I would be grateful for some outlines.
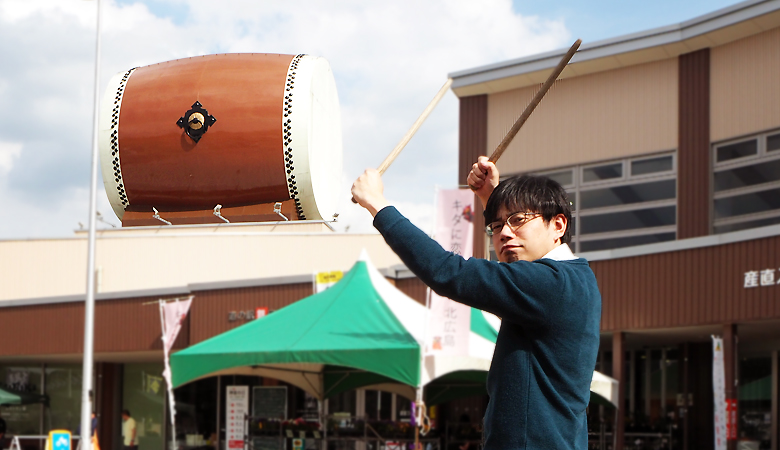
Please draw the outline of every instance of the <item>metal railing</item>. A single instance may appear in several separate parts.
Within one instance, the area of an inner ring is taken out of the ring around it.
[[[324,448],[354,448],[354,443],[363,443],[366,450],[399,450],[408,448],[408,444],[416,442],[407,428],[406,433],[397,430],[389,435],[383,435],[383,430],[377,430],[377,424],[387,425],[388,421],[371,421],[361,417],[345,416],[323,416],[318,430],[294,430],[285,427],[284,420],[273,420],[264,423],[273,423],[272,431],[259,434],[251,431],[253,421],[260,419],[266,421],[267,419],[254,417],[246,416],[246,430],[250,432],[244,437],[248,449],[259,450],[286,449],[287,439],[300,439],[304,440],[313,439],[325,444]],[[436,437],[427,437],[420,436],[419,440],[424,450],[441,450],[440,439]],[[335,425],[329,428],[328,424]]]
[[[665,432],[624,432],[624,450],[671,450],[675,448],[673,435],[671,428]],[[607,432],[602,429],[601,432],[588,432],[588,446],[589,450],[612,450],[614,447],[614,437],[613,432]]]

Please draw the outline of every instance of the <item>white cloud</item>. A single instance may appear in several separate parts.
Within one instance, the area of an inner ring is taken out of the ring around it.
[[[13,143],[0,141],[0,174],[7,174],[12,169],[14,162],[20,155],[23,145],[20,143]]]
[[[340,97],[344,147],[344,197],[338,227],[371,231],[370,216],[349,202],[349,186],[365,167],[377,166],[402,137],[444,81],[449,72],[566,46],[570,37],[563,23],[514,14],[510,0],[432,0],[424,2],[405,0],[391,2],[288,0],[284,2],[181,0],[156,1],[152,3],[103,1],[101,94],[110,76],[133,67],[196,55],[224,52],[305,53],[327,57],[333,69]],[[23,199],[27,216],[58,218],[27,229],[0,225],[0,238],[35,236],[68,235],[79,221],[85,222],[91,144],[95,1],[77,0],[0,0],[0,52],[5,58],[0,70],[0,142],[23,143],[9,166],[0,187],[0,199]],[[387,198],[399,202],[415,223],[428,225],[435,184],[448,187],[456,185],[458,102],[449,92],[384,177]],[[102,214],[116,220],[101,191]]]

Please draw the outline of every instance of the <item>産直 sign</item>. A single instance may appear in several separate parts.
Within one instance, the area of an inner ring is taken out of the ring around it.
[[[770,268],[759,270],[752,270],[744,273],[743,288],[751,288],[775,286],[780,285],[780,277],[776,276],[778,269]]]

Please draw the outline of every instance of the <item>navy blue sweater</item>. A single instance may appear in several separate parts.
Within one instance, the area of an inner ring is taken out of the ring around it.
[[[585,412],[590,396],[590,384],[598,352],[601,300],[595,277],[585,259],[558,261],[544,258],[533,262],[500,263],[476,258],[465,259],[443,249],[440,245],[414,226],[393,207],[386,207],[375,216],[374,225],[410,270],[438,294],[479,309],[499,315],[502,321],[487,381],[487,388],[490,398],[484,420],[485,450],[528,449],[587,449],[587,420]]]

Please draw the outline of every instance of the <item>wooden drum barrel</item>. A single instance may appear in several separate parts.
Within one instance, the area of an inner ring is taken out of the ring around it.
[[[210,211],[218,204],[230,208],[286,202],[296,210],[285,211],[299,219],[331,219],[336,211],[342,168],[342,149],[340,115],[336,86],[328,62],[323,58],[303,55],[251,54],[223,54],[182,59],[129,70],[113,77],[103,98],[100,112],[99,139],[104,184],[112,207],[121,220],[127,211],[151,216],[153,207],[162,212]]]

